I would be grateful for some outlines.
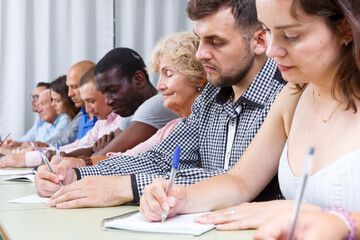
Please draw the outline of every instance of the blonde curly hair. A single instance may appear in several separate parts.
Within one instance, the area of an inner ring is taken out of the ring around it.
[[[204,68],[201,62],[196,58],[196,54],[199,44],[199,40],[197,36],[193,33],[189,32],[177,32],[179,33],[172,34],[161,40],[157,43],[152,53],[150,61],[150,72],[153,73],[158,71],[161,60],[164,56],[169,58],[172,62],[176,70],[183,75],[184,75],[189,83],[197,87],[201,87],[207,82],[206,77],[206,73]]]

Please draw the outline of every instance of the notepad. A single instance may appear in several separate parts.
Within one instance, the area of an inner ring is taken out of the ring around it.
[[[44,203],[44,204],[48,202],[50,198],[40,197],[40,196],[36,194],[31,194],[33,195],[30,195],[23,197],[7,201],[10,203]]]
[[[33,169],[31,168],[27,168],[29,169],[0,169],[0,176],[13,175],[29,174],[32,173]]]
[[[213,224],[202,224],[194,222],[194,218],[201,215],[206,214],[206,213],[189,214],[179,215],[173,217],[168,219],[164,223],[158,222],[148,222],[143,219],[139,211],[132,212],[110,218],[104,219],[101,224],[104,231],[105,230],[118,229],[125,230],[146,232],[163,233],[181,234],[192,235],[200,235],[214,228],[216,226]]]
[[[27,174],[25,175],[13,175],[9,177],[4,178],[1,180],[6,181],[10,181],[27,182],[34,182],[34,175],[32,174]]]

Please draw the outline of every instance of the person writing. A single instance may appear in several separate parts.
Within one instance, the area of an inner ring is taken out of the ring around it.
[[[238,162],[228,173],[211,178],[188,187],[173,185],[169,195],[166,195],[167,181],[158,179],[146,187],[139,208],[147,221],[159,221],[163,210],[169,210],[169,214],[205,211],[228,208],[197,219],[198,222],[218,224],[218,229],[225,230],[256,227],[271,215],[284,208],[291,209],[299,181],[299,177],[307,148],[311,145],[315,150],[314,161],[311,175],[308,180],[306,192],[304,198],[307,203],[304,209],[321,212],[321,208],[329,206],[344,210],[338,210],[339,216],[351,211],[350,218],[355,220],[359,230],[360,210],[360,195],[353,189],[359,189],[360,179],[358,172],[360,167],[358,159],[360,122],[359,103],[360,69],[359,26],[360,7],[358,2],[348,0],[326,1],[256,0],[258,16],[267,37],[267,55],[275,60],[285,80],[291,82],[283,90],[275,101],[267,119],[250,145]],[[242,206],[230,207],[252,200],[278,172],[281,190],[287,200],[253,204],[251,215],[247,215]],[[346,229],[346,220],[341,227]]]

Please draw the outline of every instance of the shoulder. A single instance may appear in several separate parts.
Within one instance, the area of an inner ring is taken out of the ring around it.
[[[273,112],[274,112],[279,115],[282,119],[284,124],[285,130],[287,134],[289,133],[293,117],[294,114],[300,98],[304,90],[305,89],[299,90],[298,90],[294,84],[288,83],[287,85],[283,87],[280,93],[275,100],[273,106],[271,107]]]

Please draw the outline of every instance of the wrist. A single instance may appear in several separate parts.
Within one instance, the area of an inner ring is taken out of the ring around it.
[[[344,236],[347,240],[351,240],[355,239],[356,236],[355,235],[356,229],[355,220],[356,219],[352,218],[351,213],[339,207],[326,207],[328,208],[324,208],[323,211],[338,217],[339,218],[340,218],[346,227],[347,230],[344,231]]]
[[[92,166],[93,164],[92,159],[90,157],[82,155],[83,156],[79,156],[76,158],[81,159],[82,159],[82,162],[85,163],[85,166]]]

